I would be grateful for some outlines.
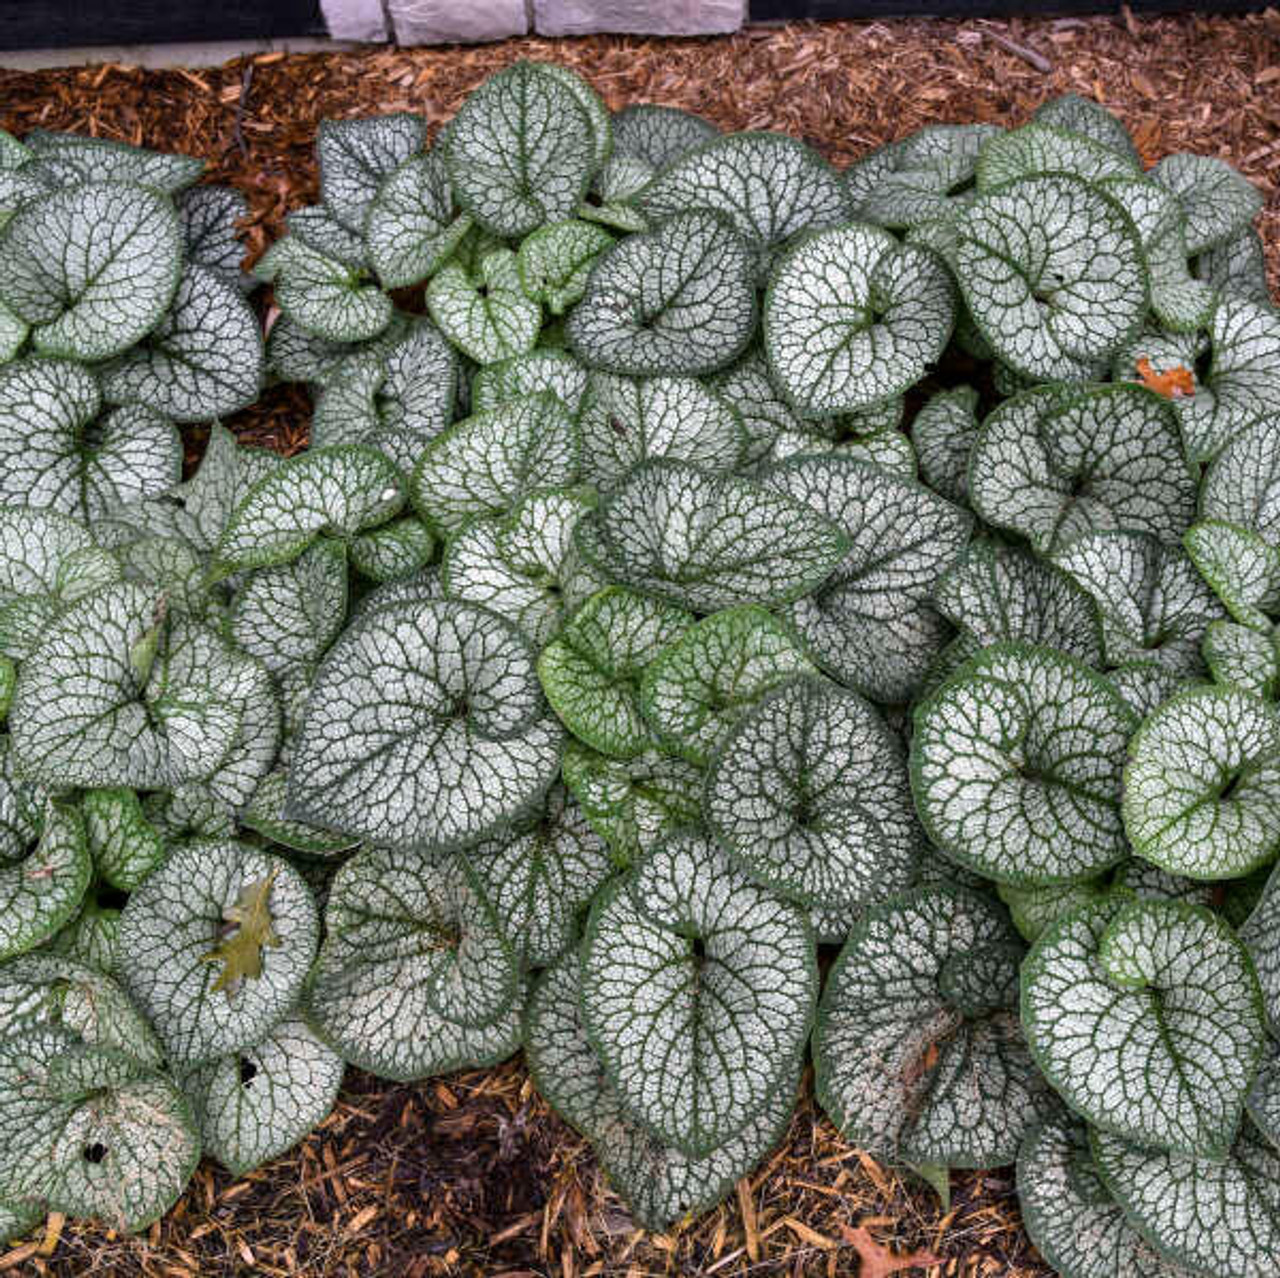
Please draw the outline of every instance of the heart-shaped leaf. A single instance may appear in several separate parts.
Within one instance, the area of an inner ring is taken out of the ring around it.
[[[447,534],[456,531],[473,515],[498,513],[513,508],[521,496],[535,489],[563,487],[576,482],[579,465],[579,431],[561,402],[547,391],[519,400],[513,400],[454,424],[431,442],[421,456],[411,479],[411,496],[415,506],[431,526]]]
[[[236,223],[248,219],[250,212],[248,202],[238,190],[228,186],[204,184],[182,192],[175,198],[188,264],[206,268],[226,283],[244,292],[251,291],[256,281],[241,268],[246,247],[239,237]]]
[[[0,286],[0,302],[32,327],[33,344],[40,353],[92,362],[112,357],[135,344],[158,324],[173,299],[182,270],[182,233],[174,206],[163,194],[138,186],[103,181],[59,190],[17,212],[0,233],[0,250],[7,265]]]
[[[1256,694],[1267,700],[1276,700],[1280,689],[1280,651],[1271,637],[1232,621],[1218,620],[1210,623],[1205,633],[1203,655],[1215,683],[1238,687],[1243,691]]]
[[[274,244],[254,267],[254,276],[273,285],[274,298],[284,315],[313,337],[332,343],[360,342],[377,337],[392,323],[394,309],[390,298],[374,285],[367,282],[360,270],[305,245],[297,236],[290,236]]]
[[[955,563],[937,580],[932,599],[939,612],[981,646],[1012,640],[1057,649],[1091,666],[1101,665],[1102,647],[1099,623],[1092,597],[1065,573],[1025,550],[990,538],[974,540]]]
[[[0,501],[55,509],[88,521],[109,512],[114,505],[159,497],[181,478],[182,444],[171,421],[141,403],[123,405],[98,418],[103,399],[96,379],[88,369],[70,360],[35,358],[12,363],[0,369]]]
[[[343,225],[356,234],[363,233],[366,217],[383,181],[423,147],[426,139],[426,123],[420,116],[405,113],[358,119],[322,121],[317,134],[316,151],[319,164],[321,196],[330,213]]]
[[[546,644],[560,628],[568,613],[606,583],[598,574],[582,565],[573,543],[573,531],[580,519],[596,505],[590,489],[538,489],[523,497],[507,515],[472,518],[450,539],[441,569],[442,587],[447,597],[482,605],[514,621],[539,646]]]
[[[293,237],[316,252],[336,260],[358,271],[368,266],[363,237],[340,223],[323,204],[296,209],[286,216],[286,224]]]
[[[770,895],[731,866],[704,835],[677,832],[663,841],[624,879],[606,887],[594,904],[582,952],[582,1004],[587,1030],[614,1088],[638,1121],[663,1141],[694,1157],[704,1157],[749,1124],[794,1071],[811,1025],[818,984],[812,933],[800,910]]]
[[[591,272],[585,293],[566,319],[568,345],[589,367],[638,376],[706,374],[729,364],[745,349],[755,329],[757,312],[751,251],[735,230],[717,214],[701,210],[670,216],[652,231],[629,236],[602,255]]]
[[[421,519],[408,515],[359,535],[350,542],[350,562],[355,571],[371,581],[382,582],[410,577],[424,570],[432,561],[437,542]]]
[[[0,651],[19,662],[37,648],[49,623],[84,594],[120,579],[121,571],[117,557],[95,546],[91,533],[79,521],[47,509],[16,507],[0,508]]]
[[[236,812],[247,805],[276,758],[280,740],[280,707],[272,678],[264,664],[251,655],[235,648],[209,627],[189,618],[175,618],[170,626],[167,643],[159,650],[146,693],[150,708],[162,702],[190,703],[232,716],[236,728],[214,771],[201,772],[189,763],[179,780],[198,781],[214,803]],[[203,736],[214,736],[204,728]],[[196,740],[203,752],[205,743]]]
[[[915,870],[922,842],[908,800],[909,787],[903,750],[875,708],[858,695],[819,678],[797,678],[764,695],[720,741],[708,771],[704,807],[708,827],[742,869],[777,892],[805,904],[861,905],[906,887]]]
[[[707,613],[742,603],[781,604],[807,593],[824,580],[848,550],[848,538],[834,523],[794,498],[733,476],[714,475],[687,463],[654,459],[637,466],[595,514],[578,525],[579,546],[585,557],[614,579],[643,592],[659,595],[694,611]]]
[[[136,792],[126,788],[88,790],[80,802],[80,813],[84,823],[86,841],[96,875],[112,886],[126,892],[133,891],[164,863],[168,851],[158,832],[146,818]]]
[[[853,225],[806,235],[780,259],[771,278],[763,315],[765,344],[771,367],[785,393],[806,413],[828,414],[856,409],[901,392],[918,380],[946,346],[953,323],[952,287],[945,268],[930,252],[898,244],[888,232],[872,226]]]
[[[1280,1246],[1280,1153],[1247,1122],[1227,1156],[1198,1157],[1147,1148],[1097,1130],[1091,1136],[1094,1155],[1104,1184],[1147,1243],[1167,1261],[1192,1272],[1230,1274],[1234,1278],[1269,1278]]]
[[[1037,122],[1084,135],[1127,157],[1135,164],[1141,163],[1139,154],[1123,123],[1100,103],[1071,92],[1045,101],[1032,115]]]
[[[193,477],[172,490],[169,501],[148,503],[145,507],[113,510],[112,517],[124,526],[112,529],[120,543],[127,545],[141,536],[154,535],[177,538],[203,555],[215,548],[231,515],[256,482],[277,470],[283,462],[279,456],[266,450],[238,445],[234,434],[216,422],[210,429],[208,444]],[[112,537],[99,533],[107,544],[112,544]]]
[[[747,445],[743,425],[736,411],[693,378],[659,377],[636,379],[594,372],[589,379],[581,405],[579,423],[582,434],[583,478],[604,492],[618,485],[638,463],[649,458],[664,457],[693,463],[716,473],[736,470]]]
[[[1011,1161],[1028,1126],[1053,1112],[1057,1102],[1035,1069],[1017,1020],[1017,967],[1022,948],[998,906],[960,889],[933,887],[916,890],[868,911],[856,925],[827,980],[814,1041],[817,1097],[845,1137],[882,1158],[948,1166],[983,1167]]]
[[[327,1041],[348,1061],[394,1079],[421,1077],[509,1055],[513,1017],[518,1020],[518,976],[513,956],[492,909],[463,860],[452,853],[431,854],[370,847],[345,864],[333,881],[326,911],[326,937],[306,994],[307,1016]]]
[[[163,789],[207,776],[226,756],[242,728],[239,710],[185,680],[163,660],[154,683],[150,679],[163,636],[164,622],[159,618],[160,596],[144,587],[124,583],[104,588],[78,602],[49,627],[36,657],[23,665],[10,714],[13,748],[25,776],[54,786],[129,786],[141,789]],[[204,670],[203,679],[226,674]],[[190,673],[188,663],[180,663],[181,674]]]
[[[72,959],[42,951],[15,958],[0,968],[0,1040],[21,1039],[42,1028],[53,1028],[89,1043],[125,1055],[149,1067],[159,1068],[165,1060],[161,1044],[147,1021],[116,982],[104,974]]]
[[[543,967],[558,959],[577,939],[579,917],[615,867],[604,840],[590,827],[577,804],[558,785],[551,788],[537,822],[521,832],[482,842],[465,854],[486,898],[492,903],[495,918],[521,968]]]
[[[1129,744],[1129,762],[1125,770],[1123,816],[1128,837],[1139,855],[1170,871],[1200,880],[1239,877],[1271,860],[1280,846],[1280,806],[1276,788],[1280,765],[1280,715],[1274,706],[1236,688],[1193,686],[1161,705],[1142,725]]]
[[[446,164],[441,152],[411,157],[382,181],[368,209],[363,233],[370,261],[384,288],[405,288],[430,278],[441,267],[473,224],[469,216],[456,210]]]
[[[37,159],[36,167],[58,185],[69,186],[101,182],[133,183],[171,195],[195,184],[205,169],[205,161],[189,156],[162,153],[114,140],[36,129],[24,138],[24,148]]]
[[[520,246],[518,258],[519,279],[525,295],[532,301],[545,306],[552,315],[560,315],[583,295],[591,269],[599,255],[614,244],[614,237],[598,225],[570,219],[544,226],[525,239]]]
[[[1140,161],[1130,148],[1123,151],[1076,130],[1039,119],[991,139],[983,149],[976,168],[978,190],[987,192],[1026,177],[1053,173],[1071,174],[1094,184],[1140,177]]]
[[[866,157],[845,175],[855,216],[878,226],[907,228],[936,219],[948,218],[954,208],[954,198],[970,188],[975,176],[979,154],[1001,130],[997,125],[930,124]]]
[[[848,220],[850,211],[839,176],[819,154],[797,139],[777,133],[747,132],[714,139],[670,163],[644,190],[637,203],[644,214],[656,221],[693,210],[710,210],[726,216],[747,243],[763,274],[771,253],[800,231],[835,226]]]
[[[290,460],[254,484],[230,514],[214,553],[222,573],[286,563],[298,557],[323,531],[345,538],[385,522],[403,505],[402,482],[395,466],[375,449],[354,445],[313,449]]]
[[[144,403],[179,422],[200,421],[231,414],[257,399],[263,376],[264,352],[259,322],[239,289],[210,270],[194,264],[187,267],[170,308],[143,344],[108,367],[103,376],[102,391],[109,403]]]
[[[173,1065],[198,1066],[260,1043],[295,1005],[316,951],[320,927],[315,904],[303,879],[285,860],[241,843],[226,841],[193,841],[175,848],[165,864],[132,893],[121,915],[119,937],[120,975],[126,989],[154,1023]]]
[[[1120,207],[1099,189],[1064,173],[1028,177],[973,200],[956,217],[952,265],[970,314],[1000,359],[1018,371],[1037,380],[1080,379],[1090,361],[1105,358],[1136,333],[1146,313],[1148,298],[1146,271],[1136,227]]]
[[[1183,677],[1198,675],[1203,668],[1199,652],[1209,624],[1222,616],[1223,609],[1180,546],[1163,546],[1148,534],[1130,531],[1110,530],[1082,534],[1055,555],[1054,562],[1095,599],[1102,625],[1103,643],[1109,665],[1117,666],[1135,660],[1156,660]]]
[[[969,469],[969,496],[976,512],[988,522],[1024,535],[1040,553],[1050,553],[1084,532],[1115,527],[1149,533],[1165,543],[1176,543],[1194,517],[1196,484],[1184,457],[1176,415],[1169,400],[1134,385],[1107,385],[1072,391],[1051,387],[1029,391],[1006,401],[985,420],[972,452]]]
[[[568,350],[539,349],[484,367],[477,371],[471,385],[471,410],[476,413],[489,410],[508,402],[545,392],[555,394],[571,417],[577,418],[587,385],[588,372]]]
[[[1040,1069],[1071,1106],[1096,1127],[1150,1147],[1221,1158],[1230,1150],[1265,1040],[1261,991],[1247,951],[1226,922],[1205,908],[1171,901],[1127,900],[1118,896],[1092,903],[1053,923],[1039,938],[1022,968],[1022,1021]]]
[[[1217,157],[1181,152],[1166,156],[1152,170],[1151,177],[1175,195],[1185,215],[1188,254],[1195,255],[1227,240],[1251,223],[1263,207],[1263,195],[1233,167]]]
[[[773,466],[764,476],[764,485],[804,504],[837,526],[849,540],[842,560],[812,593],[793,602],[785,614],[818,664],[842,681],[878,701],[904,702],[916,688],[948,635],[945,623],[928,602],[935,583],[969,540],[972,517],[919,485],[849,456],[798,457]]]
[[[530,352],[537,339],[541,317],[539,302],[529,299],[522,287],[515,253],[501,248],[482,257],[474,274],[454,260],[448,263],[430,280],[425,298],[433,320],[448,339],[471,360],[484,366]]]
[[[643,161],[657,173],[701,145],[716,138],[720,132],[715,125],[699,116],[678,108],[650,103],[640,103],[627,106],[612,116],[613,155],[633,157]]]
[[[343,1073],[343,1060],[319,1040],[300,1019],[288,1019],[277,1026],[262,1042],[181,1075],[179,1082],[192,1107],[205,1156],[214,1158],[235,1175],[241,1176],[291,1148],[320,1123],[334,1107]]]
[[[918,410],[911,424],[911,438],[917,456],[922,477],[931,488],[953,502],[964,503],[967,497],[967,474],[970,454],[978,432],[977,404],[979,395],[972,387],[962,386],[953,390],[937,392]]]
[[[1036,1248],[1063,1278],[1112,1278],[1116,1275],[1140,1275],[1144,1278],[1183,1278],[1185,1271],[1161,1260],[1131,1224],[1104,1185],[1092,1157],[1087,1129],[1065,1117],[1054,1117],[1039,1124],[1027,1133],[1017,1156],[1017,1185],[1023,1220]]]
[[[750,604],[719,611],[697,623],[663,649],[644,669],[640,685],[639,705],[644,719],[664,745],[697,766],[706,766],[726,733],[770,688],[794,676],[818,673],[803,652],[797,637],[764,608]]]
[[[668,602],[613,586],[597,593],[581,606],[539,656],[538,673],[546,698],[562,723],[581,741],[595,750],[618,759],[634,758],[652,744],[651,734],[640,713],[639,683],[649,663],[693,624],[693,616]]]
[[[241,649],[259,658],[268,669],[276,672],[291,664],[312,665],[320,659],[341,630],[346,617],[348,592],[347,556],[342,542],[324,538],[302,553],[296,560],[254,572],[236,594],[230,618],[230,633]]]
[[[1280,610],[1280,552],[1252,531],[1220,521],[1203,521],[1192,525],[1184,536],[1184,545],[1200,573],[1222,601],[1231,615],[1242,624],[1267,634],[1271,627],[1270,617]]]
[[[27,952],[55,934],[77,912],[91,881],[92,866],[85,840],[84,825],[77,811],[50,804],[44,811],[39,839],[23,860],[0,862],[0,960]]]
[[[200,1159],[200,1145],[188,1104],[170,1079],[123,1056],[85,1046],[65,1031],[48,1026],[21,1037],[0,1041],[0,1195],[7,1199],[39,1199],[52,1210],[76,1216],[100,1218],[114,1228],[136,1232],[164,1214],[178,1198]]]
[[[651,849],[670,831],[697,823],[701,818],[704,773],[686,761],[654,749],[628,760],[609,759],[570,737],[565,746],[562,770],[564,783],[576,799],[591,827],[607,842],[618,864],[626,866]]]
[[[1092,877],[1129,856],[1119,807],[1126,747],[1137,720],[1112,687],[1081,661],[1050,649],[1003,642],[983,649],[916,709],[911,749],[911,778],[918,811],[931,840],[951,858],[985,876],[1006,883],[1067,883]]]
[[[448,426],[453,413],[458,375],[458,357],[433,324],[418,320],[393,340],[382,341],[341,360],[315,404],[311,441],[313,447],[359,443],[378,448],[406,472],[410,471],[426,444]]]
[[[545,224],[570,217],[587,191],[597,154],[592,124],[575,91],[546,68],[523,60],[490,78],[468,98],[450,124],[445,138],[445,155],[458,203],[483,227],[502,237],[519,238]]]
[[[1260,897],[1239,930],[1239,936],[1248,948],[1260,980],[1268,1019],[1274,1033],[1280,1031],[1280,927],[1280,871],[1272,870],[1268,876]]]
[[[590,1139],[614,1189],[622,1196],[637,1224],[658,1231],[719,1201],[742,1176],[747,1176],[782,1137],[795,1102],[795,1079],[783,1084],[741,1131],[704,1156],[693,1158],[657,1139],[629,1114],[611,1083],[590,1041],[582,1016],[578,964],[570,956],[549,969],[534,988],[526,1014],[526,1056],[538,1089],[565,1118]]]
[[[471,844],[534,812],[558,770],[562,732],[546,711],[529,643],[511,623],[486,610],[467,604],[441,601],[390,606],[366,613],[335,642],[317,674],[291,767],[288,817],[372,840],[422,849]]]

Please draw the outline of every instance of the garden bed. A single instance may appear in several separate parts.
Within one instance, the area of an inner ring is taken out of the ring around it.
[[[284,212],[315,198],[312,140],[320,118],[413,109],[439,125],[489,73],[519,56],[552,57],[577,67],[613,105],[651,99],[696,110],[727,128],[776,128],[803,137],[840,165],[931,120],[1021,122],[1048,96],[1072,90],[1097,98],[1123,117],[1147,159],[1185,148],[1229,158],[1269,199],[1261,221],[1274,291],[1280,284],[1280,13],[1245,18],[1075,19],[1016,24],[899,22],[758,29],[720,40],[669,42],[609,37],[562,42],[526,40],[481,48],[277,56],[206,70],[139,71],[115,66],[30,74],[0,72],[0,126],[20,134],[36,127],[69,129],[207,157],[215,178],[235,183],[253,202],[250,244],[255,254],[281,232]],[[805,1104],[792,1121],[787,1140],[730,1203],[667,1236],[640,1235],[603,1183],[585,1145],[535,1096],[520,1065],[406,1087],[381,1083],[353,1072],[337,1111],[299,1151],[237,1181],[206,1164],[176,1209],[138,1239],[51,1220],[47,1238],[0,1257],[0,1270],[60,1274],[382,1274],[588,1275],[851,1274],[868,1239],[941,1258],[938,1274],[1022,1276],[1044,1272],[1019,1227],[1010,1171],[956,1175],[950,1211],[847,1145]],[[309,406],[303,391],[278,389],[230,423],[242,437],[292,452],[305,443]],[[863,1275],[890,1272],[864,1260]]]

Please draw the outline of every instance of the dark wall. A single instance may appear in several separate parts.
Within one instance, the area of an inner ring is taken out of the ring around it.
[[[0,49],[60,47],[101,44],[154,43],[188,40],[225,40],[326,34],[318,0],[0,0]]]
[[[750,17],[757,22],[802,18],[819,19],[920,15],[951,17],[964,17],[1061,14],[1120,13],[1119,0],[750,0]],[[1177,12],[1181,11],[1222,12],[1262,10],[1275,0],[1129,0],[1133,12]]]

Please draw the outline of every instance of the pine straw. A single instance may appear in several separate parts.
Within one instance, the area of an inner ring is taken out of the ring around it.
[[[27,73],[0,71],[0,125],[18,134],[35,127],[76,130],[206,156],[214,178],[235,183],[252,199],[251,257],[280,232],[284,212],[317,196],[312,142],[320,118],[413,109],[438,126],[489,73],[521,56],[559,59],[580,69],[614,107],[645,99],[689,107],[731,129],[773,128],[801,135],[841,165],[930,121],[1021,122],[1044,98],[1070,89],[1097,98],[1125,119],[1148,162],[1179,148],[1219,155],[1238,165],[1268,196],[1262,219],[1273,289],[1280,285],[1280,12],[1245,17],[1141,17],[961,23],[923,21],[799,24],[711,40],[662,41],[611,36],[558,42],[530,39],[483,47],[260,57],[209,70],[143,71],[120,66]],[[859,1223],[897,1251],[925,1248],[947,1258],[932,1275],[1026,1278],[1046,1272],[1021,1231],[1010,1170],[954,1175],[952,1211],[841,1140],[805,1099],[782,1146],[728,1204],[663,1236],[640,1234],[603,1182],[588,1149],[534,1094],[521,1064],[411,1086],[389,1085],[352,1071],[337,1111],[301,1149],[238,1181],[206,1163],[174,1211],[138,1239],[53,1219],[33,1242],[0,1258],[3,1272],[191,1278],[251,1271],[263,1275],[486,1275],[491,1278],[681,1275],[844,1275],[858,1272],[848,1230]],[[242,437],[293,452],[306,441],[309,401],[297,388],[277,388],[232,423]],[[1050,61],[1048,74],[1005,46],[1009,42]]]

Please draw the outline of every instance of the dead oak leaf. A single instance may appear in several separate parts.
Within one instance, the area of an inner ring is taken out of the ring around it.
[[[224,910],[224,920],[233,927],[213,950],[201,956],[202,962],[222,962],[223,968],[211,991],[225,990],[229,999],[232,994],[231,986],[243,979],[255,979],[261,976],[263,949],[280,947],[281,941],[275,929],[270,910],[270,893],[279,868],[274,866],[268,876],[242,887],[235,903]]]
[[[903,1255],[895,1255],[875,1240],[867,1228],[840,1224],[840,1231],[845,1242],[857,1251],[860,1261],[858,1278],[881,1278],[915,1268],[926,1268],[943,1264],[943,1258],[925,1250],[919,1250]]]

